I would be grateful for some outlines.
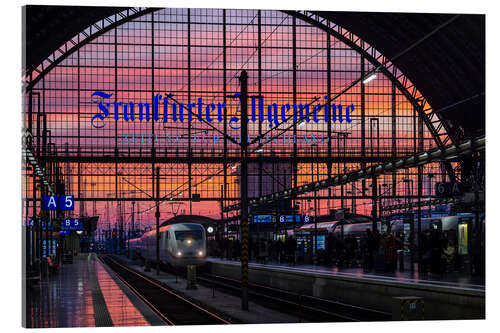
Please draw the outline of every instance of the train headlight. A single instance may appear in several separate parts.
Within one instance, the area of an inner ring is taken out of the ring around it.
[[[188,245],[191,245],[192,241],[191,239],[187,239],[186,242]]]
[[[201,251],[198,251],[198,255],[201,256],[203,256],[203,251],[199,250]]]
[[[178,257],[181,257],[182,256],[182,252],[180,251],[178,251],[177,254]]]

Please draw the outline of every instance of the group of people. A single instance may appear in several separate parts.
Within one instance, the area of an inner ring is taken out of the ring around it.
[[[422,270],[425,272],[429,271],[435,273],[446,273],[455,270],[458,263],[456,259],[457,250],[456,245],[457,241],[456,237],[450,237],[437,230],[426,230],[422,233],[421,240],[422,266]]]
[[[270,261],[295,263],[296,241],[294,237],[288,237],[284,242],[280,240],[269,240],[262,238],[258,240],[250,240],[249,245],[249,258],[257,261],[263,263]],[[230,260],[239,260],[241,256],[241,242],[237,239],[229,239],[225,238],[214,242],[209,242],[209,254],[215,257]]]
[[[318,251],[318,262],[328,265],[334,264],[339,267],[362,267],[367,271],[373,270],[388,271],[394,271],[397,266],[398,255],[403,249],[404,240],[402,235],[395,235],[391,233],[386,233],[382,234],[376,229],[373,233],[370,229],[366,229],[365,233],[359,237],[350,234],[345,237],[340,237],[332,233],[329,234],[326,239],[326,247],[324,252]]]
[[[329,266],[346,267],[361,267],[366,271],[380,271],[391,272],[397,269],[404,270],[404,252],[408,253],[409,245],[403,233],[396,234],[392,233],[381,233],[377,230],[366,229],[362,235],[356,235],[349,234],[342,237],[338,234],[330,233],[326,236],[325,247],[312,252],[313,242],[312,237],[298,239],[292,235],[280,240],[271,240],[262,238],[249,240],[249,259],[261,263],[274,262],[294,264],[299,263],[310,263]],[[457,256],[456,239],[451,238],[439,230],[427,230],[422,233],[420,242],[421,252],[422,272],[443,273],[457,269]],[[239,260],[241,256],[241,243],[239,239],[231,240],[225,238],[213,242],[210,246],[210,255],[229,260]]]

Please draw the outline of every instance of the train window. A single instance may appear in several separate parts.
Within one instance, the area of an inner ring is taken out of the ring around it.
[[[177,240],[182,241],[189,238],[197,240],[202,239],[202,231],[200,230],[188,230],[184,231],[175,231],[175,236]]]

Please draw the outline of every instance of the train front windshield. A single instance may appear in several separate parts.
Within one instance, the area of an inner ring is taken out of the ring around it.
[[[200,230],[187,230],[185,231],[175,231],[175,236],[178,241],[183,241],[187,239],[197,240],[201,240],[202,238],[202,231]]]

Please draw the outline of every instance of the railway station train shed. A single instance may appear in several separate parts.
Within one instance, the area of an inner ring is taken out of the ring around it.
[[[25,294],[24,325],[30,327],[189,324],[192,318],[167,314],[172,308],[152,310],[138,300],[144,297],[153,305],[166,290],[151,292],[153,299],[135,292],[152,287],[144,281],[135,286],[129,278],[143,269],[127,255],[127,241],[154,234],[157,260],[161,261],[160,245],[174,240],[160,229],[169,225],[202,224],[207,241],[206,250],[196,250],[207,263],[199,277],[200,290],[188,292],[189,302],[219,288],[234,288],[226,302],[235,306],[229,315],[216,300],[197,323],[272,322],[306,321],[382,320],[405,317],[393,311],[393,305],[411,301],[397,297],[416,296],[417,309],[425,301],[425,319],[484,318],[485,148],[485,15],[340,12],[240,9],[134,8],[64,6],[27,6],[23,8],[23,103],[22,110],[23,271]],[[277,313],[249,304],[266,315],[254,318],[248,312],[248,296],[270,292],[274,302],[290,294],[303,295],[312,312]],[[81,297],[94,300],[74,318],[51,290],[73,289],[78,280],[90,281],[82,296],[67,296],[62,302],[83,302]],[[144,279],[160,279],[160,289],[174,281],[174,274],[158,271],[145,272]],[[133,315],[123,316],[114,299],[121,299]],[[320,313],[336,301],[338,310],[322,317]],[[69,240],[81,243],[74,252]],[[204,290],[203,280],[214,289]]]

